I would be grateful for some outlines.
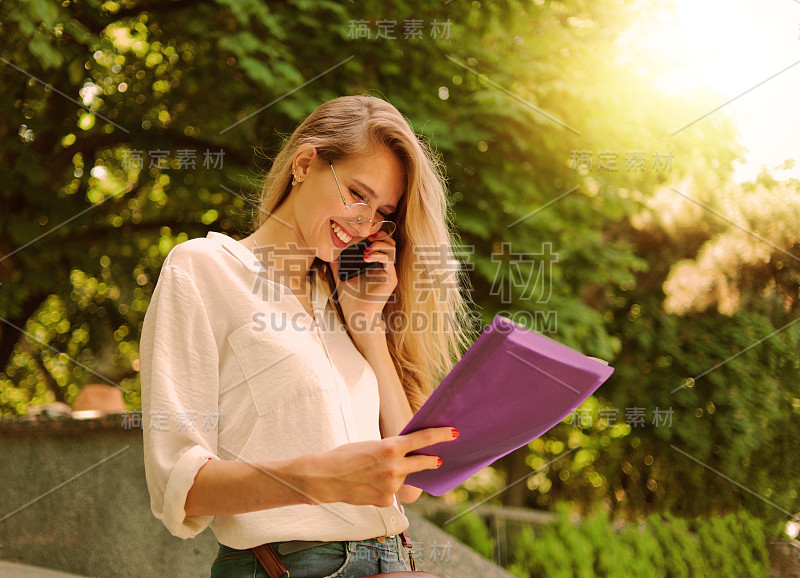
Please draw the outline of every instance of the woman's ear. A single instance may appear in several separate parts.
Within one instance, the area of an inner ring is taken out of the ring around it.
[[[302,181],[306,179],[309,171],[314,163],[315,160],[319,160],[319,158],[315,147],[311,145],[301,145],[296,156],[294,165],[295,177],[298,181]]]

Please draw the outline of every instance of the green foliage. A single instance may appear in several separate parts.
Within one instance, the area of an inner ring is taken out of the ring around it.
[[[491,560],[492,559],[495,542],[488,527],[474,511],[470,511],[444,526],[445,530],[458,539],[471,547],[474,551]]]
[[[522,578],[528,578],[532,576],[550,576],[560,578],[569,578],[573,576],[570,553],[554,529],[548,526],[535,535],[531,527],[524,527],[517,537],[513,556],[514,561],[508,568],[509,572]]]
[[[123,271],[158,269],[159,262],[141,254],[141,248],[220,230],[236,235],[244,231],[254,191],[246,183],[253,172],[253,146],[276,151],[284,135],[321,102],[337,95],[370,91],[390,99],[441,154],[448,172],[452,208],[470,253],[476,302],[489,319],[500,310],[524,311],[554,320],[559,340],[605,358],[613,358],[621,342],[608,333],[598,312],[581,294],[588,286],[629,282],[644,265],[629,245],[610,241],[603,230],[630,213],[630,203],[619,195],[595,195],[599,180],[549,206],[542,215],[526,216],[585,180],[569,166],[570,151],[588,144],[564,126],[590,125],[616,117],[618,103],[603,74],[623,72],[597,52],[617,50],[603,26],[634,22],[641,10],[609,1],[566,8],[525,2],[439,6],[416,2],[384,3],[291,2],[291,10],[254,0],[185,6],[181,2],[156,5],[16,3],[0,4],[5,55],[11,64],[0,68],[1,155],[8,170],[0,196],[11,211],[0,216],[0,245],[5,253],[18,249],[3,263],[0,314],[20,327],[54,294],[67,304],[71,298],[64,282],[76,270],[97,278],[104,258]],[[27,377],[51,343],[31,343],[34,353],[12,357],[17,334],[3,326],[0,362],[15,377],[4,380],[4,387],[29,389]],[[451,23],[447,38],[416,37],[376,38],[375,20],[388,18],[399,23],[411,18]],[[540,254],[546,241],[559,254],[552,270],[536,281],[513,279],[514,255]],[[152,282],[138,285],[139,276],[121,275],[112,280],[122,296],[152,292]],[[14,404],[0,394],[2,412],[22,412],[37,395],[16,395]],[[371,22],[370,39],[356,39],[348,34],[354,20]],[[203,167],[205,151],[224,151],[223,166]],[[181,167],[178,150],[197,151],[196,169]],[[635,136],[609,120],[604,129],[624,141]],[[93,322],[113,333],[123,321],[109,317]],[[169,161],[153,164],[150,150],[168,151]],[[142,168],[132,163],[133,150],[144,154]],[[514,96],[498,91],[488,80],[513,89]],[[139,317],[126,341],[135,346]],[[87,383],[80,371],[67,387]],[[558,52],[565,45],[575,46],[569,58]],[[585,114],[597,101],[609,108]],[[98,355],[89,343],[85,353],[90,361]],[[630,85],[649,91],[646,79]],[[62,95],[81,95],[76,105]],[[596,27],[576,25],[594,19]],[[647,183],[653,173],[635,179]]]
[[[508,571],[519,577],[622,577],[641,575],[657,578],[677,578],[714,575],[752,577],[769,575],[766,541],[761,522],[745,512],[739,512],[720,518],[698,518],[688,521],[667,514],[650,516],[641,525],[627,525],[618,532],[605,514],[597,513],[579,523],[572,523],[566,507],[558,504],[559,519],[534,532],[530,527],[525,527],[514,537],[513,558]]]
[[[800,495],[791,472],[800,471],[800,455],[793,448],[800,433],[800,363],[796,354],[800,345],[800,330],[796,272],[789,254],[797,244],[786,230],[796,217],[800,188],[798,183],[782,183],[779,203],[768,195],[762,182],[741,188],[749,192],[736,198],[730,213],[739,221],[746,217],[767,240],[768,244],[723,221],[709,221],[707,212],[686,210],[688,202],[669,205],[662,199],[653,199],[627,231],[619,228],[619,236],[637,240],[637,251],[650,265],[633,284],[605,288],[605,323],[623,346],[614,364],[616,372],[595,398],[588,399],[577,411],[588,411],[594,420],[581,427],[558,426],[529,446],[540,457],[554,441],[598,453],[594,459],[580,464],[574,457],[553,464],[544,475],[533,475],[531,506],[548,507],[557,500],[570,500],[586,512],[599,499],[617,516],[635,520],[654,510],[672,510],[684,516],[721,515],[741,507],[764,520],[770,536],[776,537],[788,517],[800,507]],[[613,435],[598,414],[605,408],[615,412],[618,427],[630,407],[646,411],[646,422]],[[655,424],[655,409],[672,411],[668,424]],[[701,282],[710,278],[717,288],[707,292]],[[771,227],[763,220],[768,213],[779,220]]]
[[[734,311],[711,308],[708,294],[697,289],[698,279],[674,280],[687,274],[687,261],[670,271],[668,255],[679,255],[687,230],[698,227],[704,215],[671,218],[680,214],[681,206],[675,206],[673,215],[660,213],[658,218],[672,226],[651,224],[646,234],[640,235],[639,253],[653,263],[663,263],[633,288],[615,291],[608,308],[613,317],[610,326],[622,340],[624,352],[604,393],[614,406],[671,407],[674,413],[671,428],[642,428],[636,432],[639,446],[626,451],[626,470],[608,480],[625,491],[624,499],[612,504],[617,509],[640,512],[651,504],[689,516],[727,513],[733,503],[773,524],[783,520],[800,505],[800,496],[788,472],[800,471],[800,456],[790,448],[800,432],[800,382],[797,378],[800,325],[792,321],[800,317],[800,308],[792,297],[797,288],[787,271],[783,248],[792,249],[782,225],[763,229],[776,232],[775,248],[749,236],[723,249],[717,240],[735,233],[736,227],[723,227],[702,235],[694,246],[714,245],[715,263],[726,271],[719,275],[705,264],[698,266],[709,279],[726,278],[727,289],[718,293],[738,302]],[[665,306],[662,286],[685,305],[679,314]],[[760,257],[747,264],[748,256],[765,250],[770,254],[766,262]],[[740,198],[742,206],[752,206],[754,199]],[[686,296],[694,295],[699,304],[692,305]],[[793,203],[791,194],[784,196],[785,204]],[[737,274],[726,272],[731,261]],[[702,490],[703,500],[690,498]],[[718,299],[720,309],[731,306]],[[764,286],[773,284],[772,295]]]

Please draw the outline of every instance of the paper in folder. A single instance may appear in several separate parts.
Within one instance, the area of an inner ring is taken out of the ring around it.
[[[437,497],[454,488],[491,463],[540,436],[565,418],[610,377],[614,370],[604,363],[589,357],[527,329],[502,316],[496,316],[402,431],[401,435],[429,427],[452,426],[459,430],[460,436],[455,440],[432,445],[409,454],[439,455],[443,462],[440,468],[411,473],[405,479],[405,483],[419,488]]]

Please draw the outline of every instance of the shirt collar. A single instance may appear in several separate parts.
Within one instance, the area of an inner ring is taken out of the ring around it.
[[[245,246],[229,236],[222,233],[212,231],[207,234],[207,238],[216,240],[232,255],[244,265],[248,270],[257,275],[264,270],[263,265],[253,252]],[[329,296],[323,279],[318,274],[312,274],[312,307],[316,310],[324,310],[327,304]],[[283,291],[284,290],[291,295],[291,290],[283,284],[277,283]]]
[[[255,254],[239,242],[227,235],[217,232],[212,232],[207,233],[207,238],[218,241],[224,248],[236,258],[249,270],[256,274],[260,272],[263,268]]]

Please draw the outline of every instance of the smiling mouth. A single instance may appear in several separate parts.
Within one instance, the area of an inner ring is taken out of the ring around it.
[[[337,238],[341,242],[346,245],[352,241],[354,237],[332,220],[330,226],[334,234]]]

